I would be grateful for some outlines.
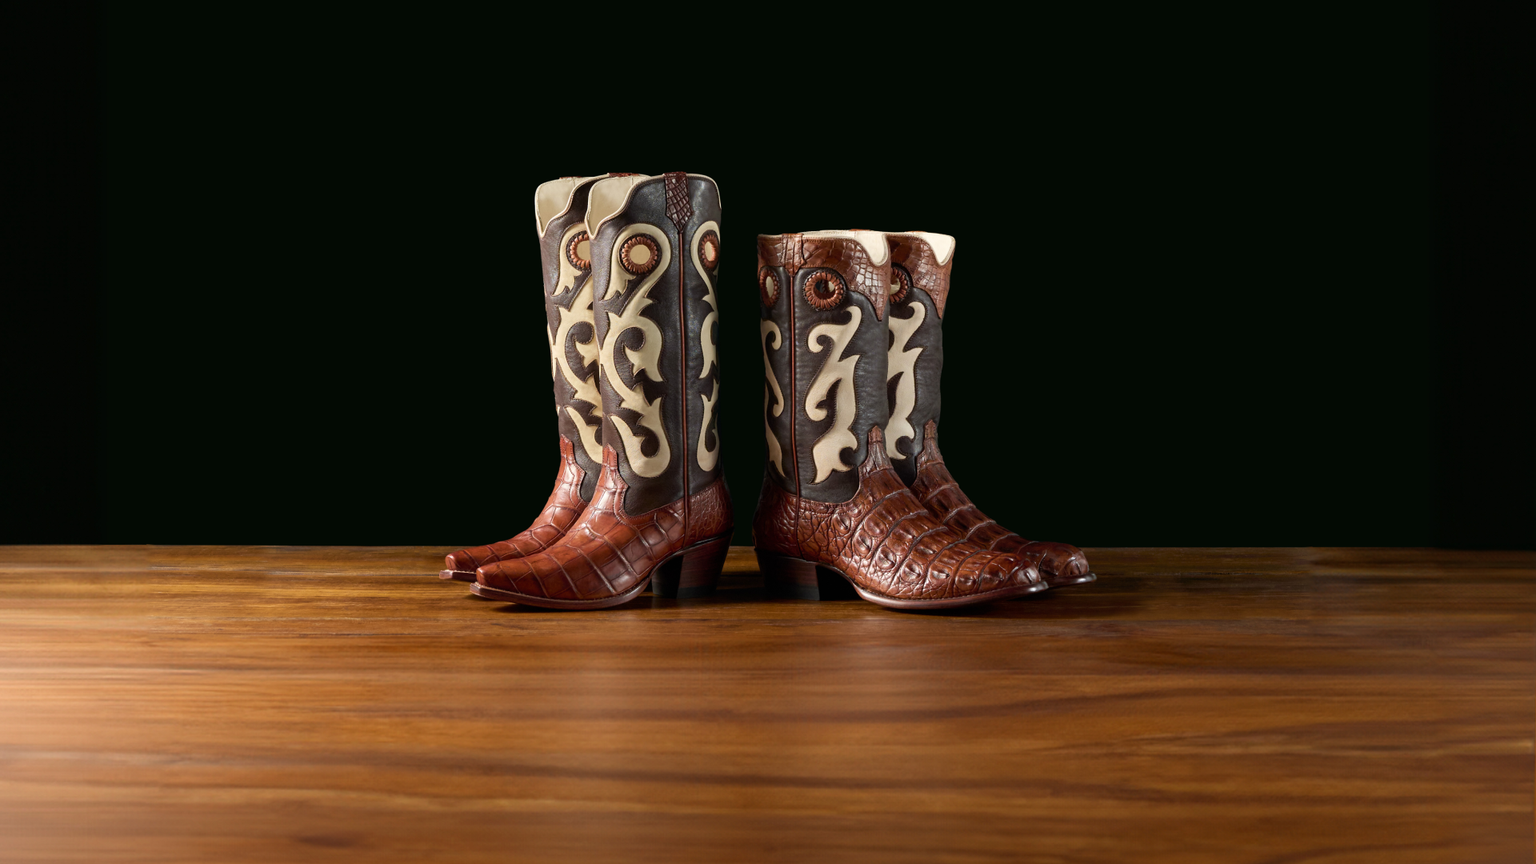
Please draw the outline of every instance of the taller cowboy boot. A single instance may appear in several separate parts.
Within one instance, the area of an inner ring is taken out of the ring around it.
[[[886,315],[890,270],[888,246],[882,233],[870,231],[826,231],[758,237],[759,282],[767,391],[765,405],[768,464],[753,527],[759,563],[770,591],[814,599],[850,584],[865,600],[899,609],[944,608],[1015,597],[1046,588],[1035,568],[1023,557],[968,542],[963,532],[944,525],[913,495],[891,467],[880,427],[888,420]]]
[[[568,177],[546,182],[536,189],[535,208],[543,269],[544,301],[547,319],[559,436],[560,461],[555,486],[541,513],[527,529],[504,541],[448,553],[440,578],[474,582],[478,566],[541,551],[562,537],[583,511],[594,493],[600,460],[601,400],[598,391],[590,243],[584,220],[589,194],[595,184],[604,178],[629,175],[600,175],[592,177]]]
[[[943,351],[941,325],[948,297],[955,242],[952,236],[923,232],[887,233],[892,255],[888,367],[891,414],[886,429],[886,452],[899,476],[945,524],[962,530],[970,540],[990,549],[1017,553],[1032,561],[1052,588],[1094,581],[1085,556],[1078,548],[1066,544],[1026,540],[986,517],[963,492],[946,467],[937,443]]]
[[[734,518],[721,467],[716,409],[720,391],[716,341],[718,321],[715,282],[720,250],[720,202],[715,182],[705,176],[677,173],[654,177],[618,177],[597,182],[590,193],[586,221],[591,238],[600,388],[604,413],[602,464],[592,501],[560,541],[535,554],[481,566],[474,592],[482,596],[553,608],[601,608],[627,602],[647,587],[662,596],[694,596],[714,590],[729,544]]]

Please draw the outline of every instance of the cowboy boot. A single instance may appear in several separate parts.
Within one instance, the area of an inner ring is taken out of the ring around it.
[[[538,553],[480,566],[474,591],[481,596],[543,607],[593,609],[623,604],[648,586],[659,596],[697,596],[713,591],[729,547],[734,518],[721,467],[716,415],[719,396],[719,369],[716,349],[720,203],[716,184],[704,175],[674,174],[612,178],[593,185],[585,218],[591,238],[600,389],[604,416],[602,461],[592,501],[560,540]]]
[[[889,249],[882,233],[870,231],[827,231],[758,237],[761,334],[767,380],[764,411],[769,458],[753,529],[759,564],[770,592],[811,599],[847,595],[847,585],[866,600],[897,609],[943,608],[1016,597],[1046,588],[1034,567],[1020,555],[986,549],[935,518],[909,490],[890,465],[881,428],[889,416],[886,387],[888,334],[885,318],[890,280]]]
[[[1048,585],[1056,588],[1095,580],[1082,551],[1067,544],[1027,540],[988,519],[962,491],[945,466],[936,438],[940,411],[940,376],[943,358],[942,321],[947,301],[955,242],[952,236],[923,232],[887,233],[892,255],[889,326],[891,341],[888,356],[888,390],[891,412],[886,428],[886,452],[899,476],[934,514],[985,548],[1023,555],[1035,565]]]
[[[535,194],[536,216],[543,270],[544,300],[547,318],[559,436],[560,462],[553,491],[537,518],[526,530],[504,541],[448,553],[440,578],[474,582],[478,566],[541,551],[562,537],[583,511],[595,491],[600,455],[601,400],[597,386],[590,243],[584,220],[591,187],[606,177],[630,175],[600,175],[592,177],[566,177],[540,184]]]

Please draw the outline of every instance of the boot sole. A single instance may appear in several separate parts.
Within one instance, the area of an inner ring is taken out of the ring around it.
[[[757,551],[756,555],[769,595],[808,600],[851,599],[856,596],[883,607],[904,610],[945,609],[1016,598],[1046,590],[1051,587],[1042,581],[1031,585],[1014,586],[961,597],[921,600],[889,597],[863,588],[836,567],[776,553]]]
[[[630,589],[612,597],[589,600],[565,600],[525,595],[476,583],[470,587],[473,594],[489,599],[504,600],[524,605],[556,609],[600,609],[620,605],[633,599],[650,586],[656,597],[682,599],[708,596],[714,592],[729,549],[730,538],[728,534],[677,551],[660,562]]]

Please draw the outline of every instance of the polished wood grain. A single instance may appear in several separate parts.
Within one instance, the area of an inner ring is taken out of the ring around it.
[[[1100,582],[945,615],[892,612],[858,600],[815,603],[766,599],[749,550],[733,550],[722,589],[714,598],[664,601],[647,595],[616,609],[572,614],[485,601],[435,575],[448,548],[0,547],[0,861],[183,862],[340,861],[1315,862],[1532,862],[1536,641],[1536,555],[1383,550],[1089,549]]]

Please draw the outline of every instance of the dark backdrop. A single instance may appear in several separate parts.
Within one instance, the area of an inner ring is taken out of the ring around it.
[[[723,192],[722,444],[744,544],[763,465],[753,235],[838,227],[938,230],[959,238],[946,338],[944,444],[951,469],[986,512],[1023,534],[1089,545],[1536,545],[1528,320],[1511,305],[1524,284],[1499,263],[1513,232],[1475,228],[1480,196],[1504,185],[1486,158],[1504,139],[1487,118],[1521,104],[1503,83],[1514,44],[1426,6],[1398,3],[1310,12],[1218,7],[997,19],[946,16],[770,22],[703,14],[619,25],[373,6],[365,12],[217,4],[44,8],[28,31],[37,58],[20,84],[29,157],[6,171],[9,197],[22,201],[6,266],[6,542],[478,544],[515,533],[539,510],[555,470],[555,438],[531,201],[536,184],[562,174],[685,170],[713,175]]]

